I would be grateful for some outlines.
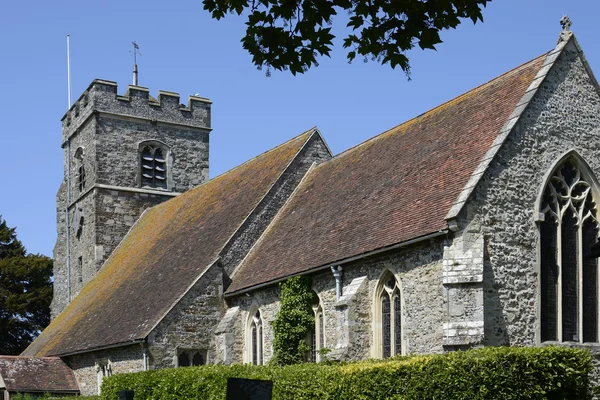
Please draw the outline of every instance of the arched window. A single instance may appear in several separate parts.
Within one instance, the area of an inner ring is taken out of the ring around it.
[[[541,301],[541,341],[577,342],[598,342],[599,321],[598,316],[598,260],[586,257],[591,247],[597,240],[599,229],[591,179],[582,173],[581,163],[572,156],[559,166],[552,175],[544,190],[540,211],[543,215],[543,220],[540,224],[540,279]]]
[[[382,277],[376,289],[373,309],[374,313],[373,317],[374,323],[373,353],[375,357],[384,358],[402,354],[402,311],[400,286],[392,273],[388,271]]]
[[[202,350],[194,349],[177,349],[176,366],[179,367],[198,366],[206,364],[206,351]]]
[[[168,153],[168,149],[163,144],[153,141],[151,142],[145,142],[140,144],[140,183],[142,187],[146,187],[163,189],[167,189],[168,185],[167,172],[168,165],[167,161]]]
[[[98,395],[101,391],[101,386],[104,379],[106,377],[112,376],[112,364],[110,360],[103,359],[96,361],[95,365],[95,369],[97,374],[97,385]]]
[[[75,153],[75,158],[77,161],[77,187],[80,194],[83,192],[86,186],[86,175],[84,163],[83,159],[84,159],[84,147],[79,147]]]
[[[190,359],[187,353],[188,352],[182,352],[178,357],[178,366],[181,367],[185,367],[190,366]]]
[[[311,349],[308,359],[309,362],[320,362],[322,358],[321,354],[321,350],[325,348],[324,336],[324,319],[323,308],[320,301],[319,297],[315,294],[317,301],[313,306],[313,310],[315,317],[315,324],[313,329],[310,333],[308,343]]]
[[[256,310],[250,318],[248,326],[249,331],[248,340],[248,346],[247,351],[249,355],[248,360],[254,365],[263,365],[263,327],[261,315],[260,311]]]

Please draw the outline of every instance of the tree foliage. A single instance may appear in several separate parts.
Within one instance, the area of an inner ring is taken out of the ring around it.
[[[52,260],[46,256],[34,254],[27,254],[23,245],[16,237],[15,228],[9,228],[0,215],[0,354],[12,355],[21,353],[33,339],[50,323],[50,304],[52,297]]]
[[[273,324],[274,332],[274,341],[273,345],[274,351],[273,363],[279,365],[286,365],[297,364],[305,361],[305,357],[310,348],[306,342],[307,337],[314,328],[315,320],[312,306],[316,301],[316,294],[311,290],[311,277],[303,276],[296,276],[288,279],[280,284],[280,309]]]
[[[252,56],[253,62],[258,68],[267,67],[267,75],[271,68],[278,70],[288,70],[293,74],[302,73],[318,63],[317,58],[330,55],[335,37],[332,33],[333,19],[341,10],[350,16],[347,25],[352,31],[343,41],[343,46],[348,49],[347,57],[350,62],[360,55],[365,61],[369,58],[394,67],[399,66],[409,75],[410,67],[406,52],[417,45],[422,49],[435,49],[435,45],[442,42],[439,35],[441,30],[458,27],[462,18],[469,18],[475,23],[483,20],[481,10],[490,0],[203,0],[204,7],[217,21],[229,13],[247,14],[246,33],[242,40],[243,46]]]

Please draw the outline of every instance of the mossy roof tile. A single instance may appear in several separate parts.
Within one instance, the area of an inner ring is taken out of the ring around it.
[[[62,355],[142,340],[203,271],[213,263],[226,243],[274,184],[313,133],[313,129],[183,194],[146,211],[123,240],[98,273],[25,351],[23,355],[45,356],[50,355]]]
[[[79,389],[72,371],[59,357],[34,357],[12,356],[0,356],[0,376],[4,383],[7,390],[11,392],[21,392],[26,393],[30,392],[53,393],[78,393]]]
[[[445,217],[536,75],[545,58],[545,54],[497,78],[369,140],[319,165],[310,172],[238,269],[228,290],[229,294],[331,264],[335,262],[436,232],[447,228]]]

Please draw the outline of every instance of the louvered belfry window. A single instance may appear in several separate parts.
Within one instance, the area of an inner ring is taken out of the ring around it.
[[[545,188],[541,211],[545,215],[540,227],[541,335],[542,341],[579,342],[598,342],[598,260],[587,257],[592,245],[596,243],[599,231],[596,206],[593,196],[590,182],[583,177],[575,162],[568,160],[553,175]]]
[[[146,145],[142,148],[141,155],[141,181],[142,187],[147,187],[165,189],[167,188],[167,173],[166,152],[162,147],[151,145]]]

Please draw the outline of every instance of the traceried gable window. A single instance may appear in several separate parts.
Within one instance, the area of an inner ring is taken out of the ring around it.
[[[402,354],[402,311],[400,286],[392,273],[388,272],[382,276],[376,289],[374,309],[374,356],[380,358],[388,358],[388,357]]]
[[[167,161],[168,153],[168,149],[163,145],[157,142],[153,141],[140,144],[140,182],[142,187],[156,188],[161,189],[167,189],[168,185],[167,178],[168,177],[167,172],[168,165]]]
[[[247,342],[248,346],[247,350],[249,357],[249,361],[254,365],[263,365],[264,361],[263,348],[263,325],[260,311],[256,310],[254,314],[250,318],[248,326],[248,338]]]
[[[596,243],[599,231],[597,212],[590,179],[583,175],[576,159],[568,159],[554,172],[545,188],[540,211],[543,215],[543,220],[540,224],[541,335],[541,341],[578,342],[598,342],[599,321],[598,316],[598,260],[585,257],[592,245]]]

